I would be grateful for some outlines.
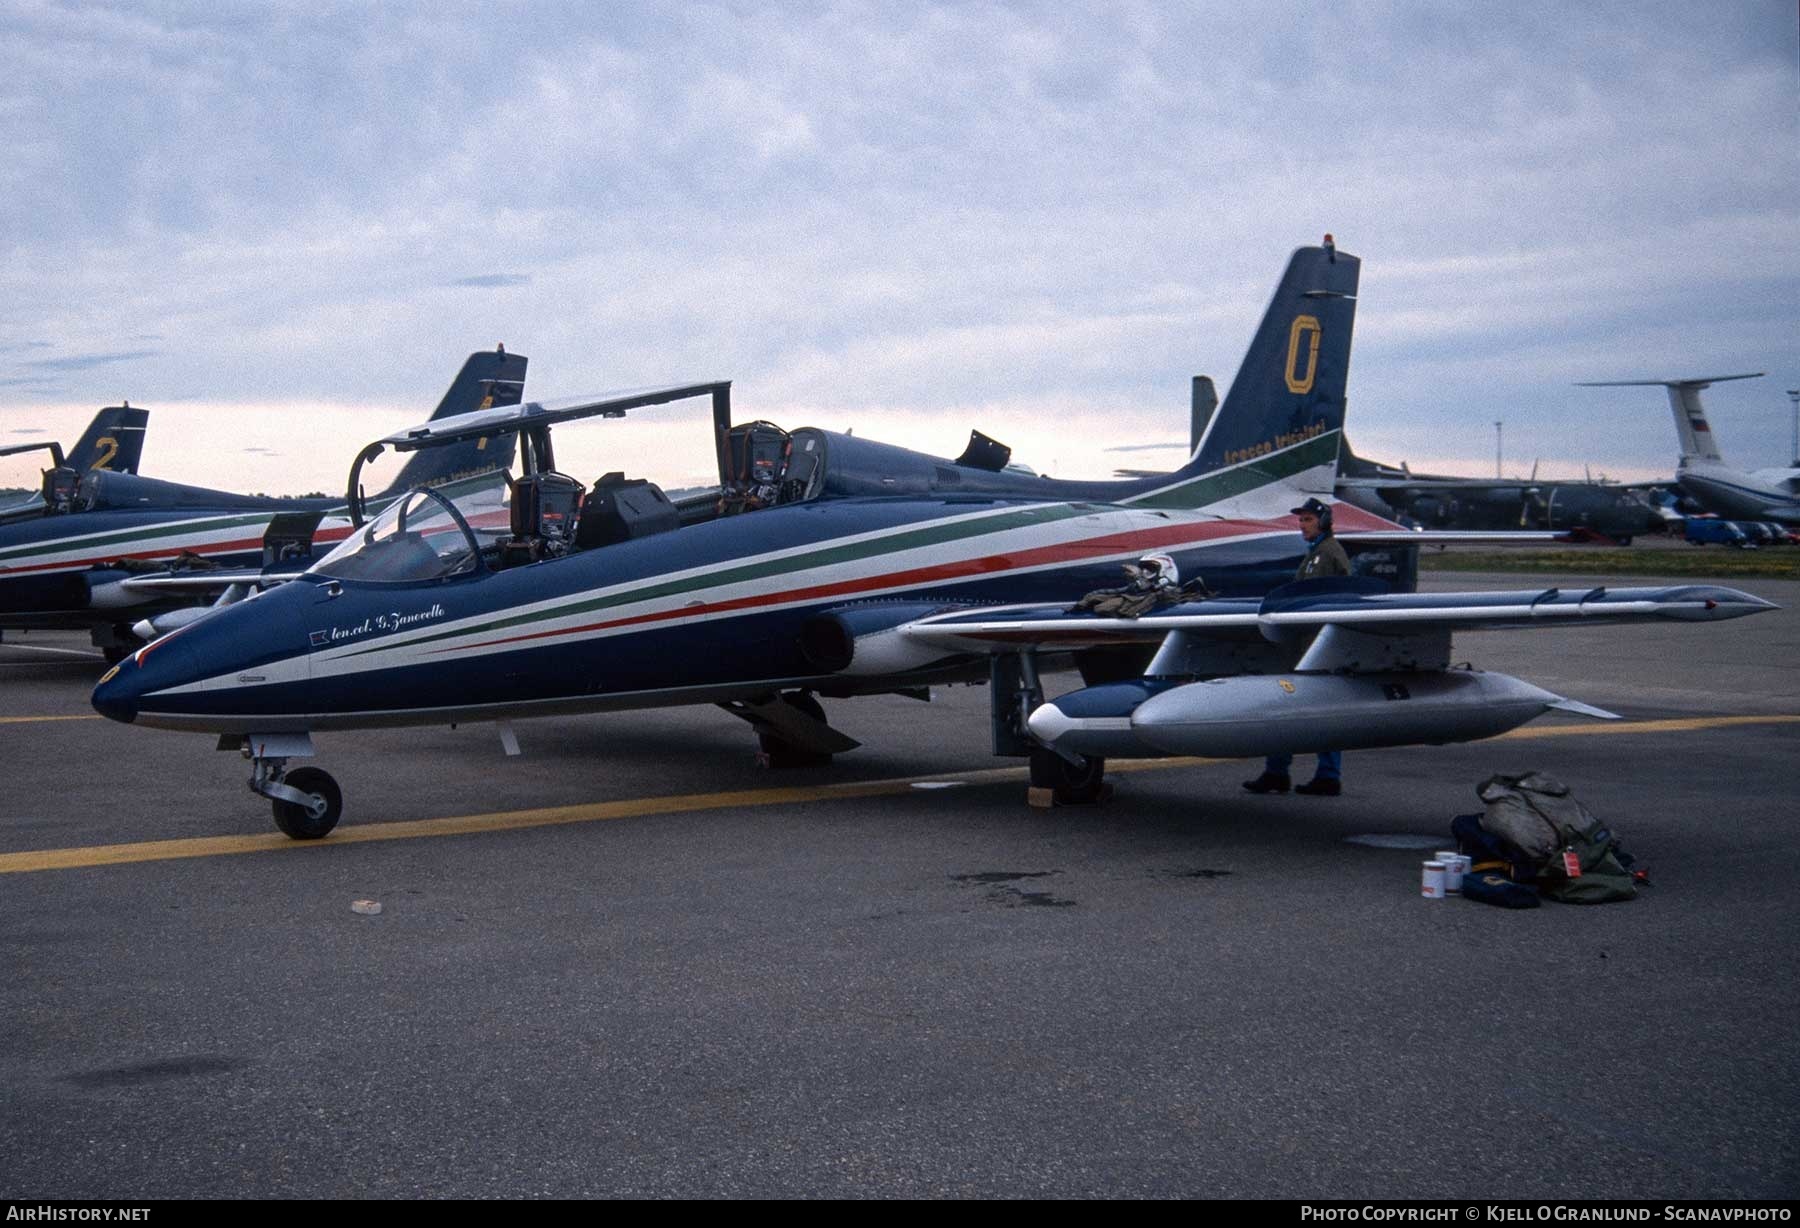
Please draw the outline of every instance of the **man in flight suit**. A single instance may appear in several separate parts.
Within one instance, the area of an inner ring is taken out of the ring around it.
[[[1332,533],[1332,508],[1317,498],[1310,498],[1290,512],[1299,518],[1299,528],[1310,549],[1296,572],[1296,580],[1351,574],[1347,555]],[[1342,753],[1338,751],[1320,751],[1317,756],[1317,768],[1313,781],[1297,787],[1292,786],[1289,772],[1293,755],[1268,756],[1262,776],[1244,783],[1244,788],[1257,794],[1294,792],[1317,796],[1338,796],[1341,792],[1341,773]]]

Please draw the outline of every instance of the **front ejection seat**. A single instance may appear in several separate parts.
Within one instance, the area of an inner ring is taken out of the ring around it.
[[[541,472],[519,478],[513,483],[510,508],[512,538],[501,547],[501,566],[515,566],[565,554],[574,542],[577,514],[584,489],[582,483],[564,474],[553,472]]]

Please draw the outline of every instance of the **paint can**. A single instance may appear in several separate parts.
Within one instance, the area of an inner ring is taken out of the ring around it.
[[[1445,890],[1448,895],[1461,895],[1463,876],[1469,872],[1471,861],[1468,856],[1452,851],[1440,851],[1434,854],[1434,859],[1443,863],[1445,870]]]
[[[1445,899],[1446,883],[1446,868],[1441,861],[1434,860],[1423,863],[1422,896],[1429,899]]]

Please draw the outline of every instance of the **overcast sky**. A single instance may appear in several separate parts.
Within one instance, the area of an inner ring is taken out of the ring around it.
[[[1350,433],[1361,453],[1491,473],[1496,419],[1503,419],[1509,472],[1543,461],[1630,477],[1672,473],[1676,436],[1659,389],[1576,390],[1574,380],[1770,373],[1713,389],[1707,402],[1727,459],[1750,467],[1790,461],[1790,388],[1800,388],[1800,43],[1793,0],[1742,3],[771,5],[69,3],[0,0],[0,114],[11,143],[0,169],[0,443],[44,432],[70,442],[96,407],[126,398],[153,411],[143,472],[243,490],[337,489],[357,445],[427,414],[465,354],[500,341],[531,358],[529,396],[545,398],[674,380],[732,378],[738,416],[825,426],[954,455],[975,426],[1012,444],[1019,458],[1068,477],[1180,459],[1179,452],[1107,454],[1106,446],[1184,438],[1189,376],[1206,371],[1226,388],[1289,250],[1329,232],[1365,261],[1352,367]],[[564,465],[691,481],[710,454],[698,409],[629,431],[595,423]]]

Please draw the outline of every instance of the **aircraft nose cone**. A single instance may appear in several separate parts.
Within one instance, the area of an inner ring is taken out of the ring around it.
[[[149,697],[170,687],[191,681],[197,675],[196,664],[187,645],[177,635],[162,637],[124,659],[102,676],[90,699],[96,710],[110,719],[128,723],[136,721],[144,711]]]
[[[112,720],[129,723],[135,720],[142,691],[139,667],[133,658],[127,657],[104,674],[93,692],[92,704],[100,714]]]

